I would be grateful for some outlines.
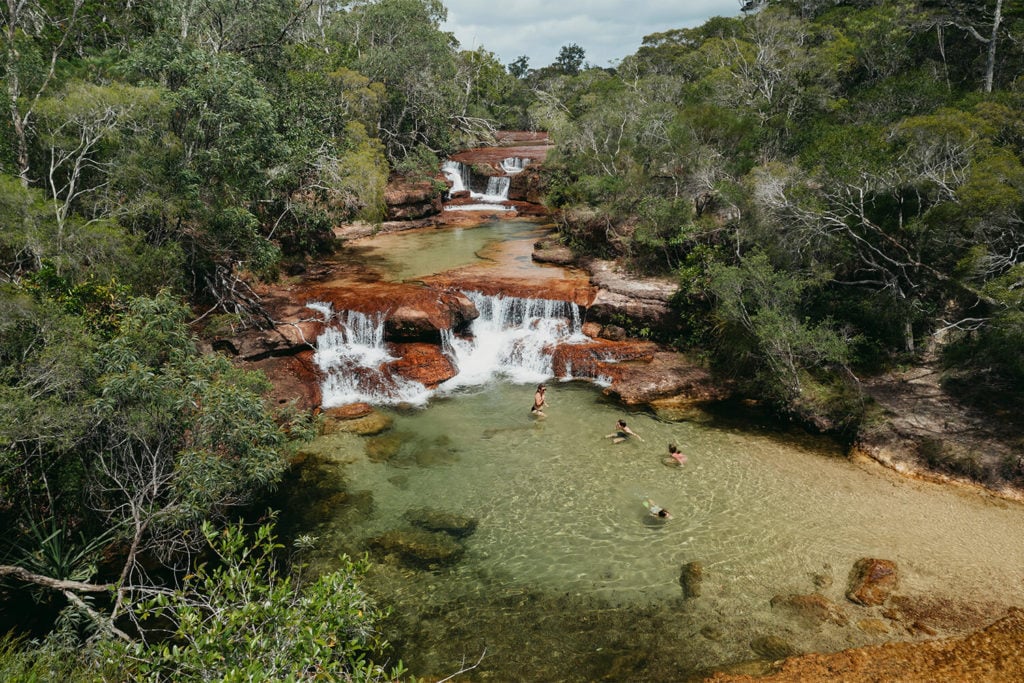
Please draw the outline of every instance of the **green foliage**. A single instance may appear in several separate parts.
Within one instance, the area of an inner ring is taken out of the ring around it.
[[[835,330],[829,321],[815,322],[800,318],[800,303],[805,291],[816,283],[798,274],[774,270],[764,253],[747,256],[736,266],[714,265],[710,270],[709,292],[715,299],[715,314],[720,326],[720,343],[726,354],[743,360],[753,368],[761,390],[788,402],[801,396],[806,375],[824,366],[843,366],[848,362],[849,352],[847,340]]]
[[[319,680],[374,681],[395,680],[405,673],[401,663],[389,672],[371,660],[388,646],[376,627],[386,615],[358,586],[357,581],[367,569],[366,563],[342,556],[339,569],[305,584],[282,572],[274,555],[282,548],[276,541],[271,523],[258,528],[249,539],[240,523],[219,531],[208,524],[201,529],[213,557],[196,565],[173,593],[161,593],[136,605],[136,614],[144,626],[152,623],[157,630],[170,622],[172,630],[165,639],[127,646],[111,644],[111,657],[125,657],[134,676],[141,680],[285,681],[312,678]]]

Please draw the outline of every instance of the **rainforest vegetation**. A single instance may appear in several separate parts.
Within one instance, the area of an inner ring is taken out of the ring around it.
[[[849,431],[864,417],[858,378],[900,363],[942,362],[951,383],[1007,406],[1020,399],[1024,361],[1024,7],[1004,0],[810,0],[749,3],[743,15],[648,36],[636,52],[609,69],[586,64],[584,47],[568,43],[553,64],[533,70],[525,56],[506,66],[484,48],[466,52],[440,26],[446,12],[441,0],[159,0],[16,0],[0,6],[5,113],[0,120],[0,507],[0,617],[15,633],[0,645],[0,679],[17,680],[387,679],[401,677],[403,668],[384,669],[383,614],[359,589],[360,560],[346,558],[333,575],[303,577],[301,547],[281,548],[271,520],[255,529],[230,522],[275,486],[287,466],[289,448],[317,430],[310,416],[266,405],[266,379],[196,350],[195,335],[204,328],[233,329],[269,324],[253,286],[336,248],[333,225],[383,219],[385,184],[395,176],[432,180],[447,153],[488,141],[497,129],[547,130],[557,145],[545,168],[548,204],[557,214],[562,239],[578,253],[618,258],[637,272],[679,278],[679,327],[667,342],[702,353],[711,365],[781,411]]]

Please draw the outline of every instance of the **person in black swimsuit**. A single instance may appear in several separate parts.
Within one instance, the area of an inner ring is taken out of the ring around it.
[[[548,406],[545,399],[546,387],[544,384],[539,384],[535,393],[533,405],[531,409],[531,414],[541,417],[545,417],[545,414],[542,409]]]

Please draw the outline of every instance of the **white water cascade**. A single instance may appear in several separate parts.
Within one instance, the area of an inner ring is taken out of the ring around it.
[[[422,406],[429,398],[430,393],[423,384],[395,375],[389,371],[387,364],[397,359],[389,353],[384,340],[384,324],[386,316],[383,312],[368,315],[357,311],[344,311],[334,314],[331,305],[313,301],[307,307],[321,312],[329,326],[317,339],[314,361],[325,377],[321,384],[322,404],[325,408],[359,402],[382,404],[408,403]]]
[[[498,209],[509,211],[515,211],[514,207],[504,204],[508,199],[511,180],[508,176],[495,176],[489,177],[485,191],[481,193],[473,190],[470,184],[470,169],[460,162],[452,161],[446,161],[442,166],[442,172],[452,184],[451,193],[469,190],[470,198],[479,203],[457,205],[446,209],[465,211],[479,210],[484,211],[492,211]]]
[[[463,387],[478,386],[500,378],[519,383],[541,382],[553,376],[552,352],[556,345],[591,341],[582,331],[580,309],[575,303],[555,300],[518,298],[467,292],[480,314],[471,324],[469,337],[456,337],[450,329],[442,332],[443,348],[456,365],[458,374],[437,388],[443,394]],[[329,304],[314,302],[306,306],[319,311],[331,325],[318,338],[314,360],[324,375],[322,383],[322,404],[325,408],[356,402],[390,405],[404,403],[423,406],[433,393],[420,383],[404,379],[392,373],[388,364],[396,359],[389,353],[384,338],[384,313],[369,315],[353,311],[333,313]]]
[[[452,357],[458,369],[458,375],[440,386],[440,391],[449,391],[460,387],[481,385],[501,377],[517,383],[541,382],[553,375],[552,352],[555,345],[590,341],[583,333],[579,308],[574,302],[485,295],[477,292],[466,292],[481,314],[471,324],[471,337],[466,339],[456,337],[449,331],[443,337],[446,350]]]
[[[530,164],[530,158],[513,157],[509,157],[502,160],[501,165],[503,170],[510,175],[518,173],[525,169]]]

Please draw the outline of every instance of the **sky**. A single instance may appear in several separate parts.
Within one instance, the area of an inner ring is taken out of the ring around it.
[[[528,56],[530,68],[541,68],[554,62],[562,46],[575,42],[586,51],[585,61],[595,66],[605,67],[638,50],[645,35],[672,29],[698,26],[712,16],[739,16],[739,0],[442,0],[448,10],[448,19],[441,29],[453,33],[465,51],[482,47],[495,54],[501,63],[508,64],[522,55]]]

